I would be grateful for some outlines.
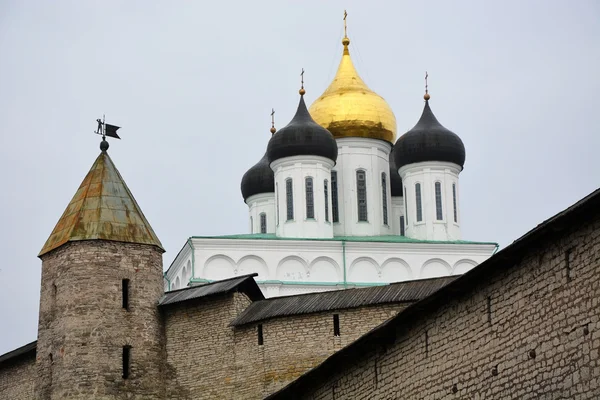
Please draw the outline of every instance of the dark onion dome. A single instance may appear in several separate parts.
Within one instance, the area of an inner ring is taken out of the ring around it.
[[[321,156],[330,159],[335,162],[337,158],[338,150],[336,142],[332,134],[313,120],[308,111],[302,94],[296,114],[287,126],[279,130],[273,135],[268,144],[267,152],[268,158],[270,163],[279,159],[287,157],[306,155]]]
[[[390,178],[391,194],[392,197],[399,197],[403,196],[403,187],[402,180],[398,172],[398,168],[396,166],[394,158],[394,150],[393,147],[390,153],[389,162],[390,169],[389,174]]]
[[[465,160],[465,148],[463,143],[459,136],[441,125],[436,118],[430,108],[427,95],[424,109],[421,118],[414,127],[399,138],[394,147],[394,155],[397,168],[410,164],[427,161],[433,161],[450,162],[458,165],[463,168]]]
[[[241,182],[241,190],[245,202],[252,195],[263,193],[274,193],[274,174],[270,166],[266,152],[262,159],[247,171],[244,175]]]

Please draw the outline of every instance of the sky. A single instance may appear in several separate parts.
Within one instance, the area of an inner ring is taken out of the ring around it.
[[[0,1],[0,325],[0,355],[36,339],[41,269],[38,253],[100,151],[95,120],[105,114],[107,122],[120,126],[121,141],[111,141],[110,155],[166,249],[163,262],[166,269],[189,236],[247,233],[247,209],[239,189],[242,174],[263,156],[270,134],[270,111],[273,106],[278,129],[288,123],[297,108],[300,69],[304,68],[308,105],[324,91],[334,75],[342,53],[343,11],[347,9],[350,50],[357,70],[370,88],[385,98],[394,110],[400,135],[416,123],[422,112],[425,70],[429,72],[430,105],[440,122],[463,138],[467,155],[460,188],[463,239],[498,242],[503,247],[600,186],[598,111],[600,107],[600,2],[588,0],[566,2],[553,0],[456,1],[251,1]]]

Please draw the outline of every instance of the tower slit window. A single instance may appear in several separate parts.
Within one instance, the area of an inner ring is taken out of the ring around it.
[[[305,184],[306,206],[306,219],[314,219],[314,200],[313,181],[313,177],[305,177]]]
[[[262,324],[258,324],[257,327],[257,335],[258,345],[263,345],[264,343],[263,331],[263,327]]]
[[[357,186],[357,191],[358,213],[358,221],[368,221],[367,203],[366,184],[366,174],[364,170],[360,170],[356,172]]]
[[[287,220],[289,221],[294,219],[293,202],[293,194],[292,179],[288,179],[284,182],[286,182],[286,200],[287,216]]]
[[[435,193],[436,213],[436,219],[439,220],[443,220],[442,203],[441,187],[441,183],[439,182],[435,182]]]
[[[333,320],[334,336],[339,337],[340,335],[340,327],[339,314],[334,314],[333,316]]]
[[[405,236],[405,220],[404,216],[400,216],[400,234],[401,236]]]
[[[332,199],[332,219],[334,223],[339,221],[338,195],[338,188],[337,171],[331,171]]]
[[[324,191],[325,211],[325,221],[328,222],[329,222],[329,212],[328,193],[328,182],[325,178],[324,183]]]
[[[129,289],[130,283],[129,279],[122,279],[122,308],[126,310],[129,310]]]
[[[260,216],[260,233],[267,233],[267,218],[266,213],[261,213]]]
[[[384,225],[388,225],[388,214],[387,193],[387,180],[386,173],[382,173],[381,175],[382,193],[382,199],[383,219],[383,223]]]
[[[454,222],[458,223],[457,218],[457,206],[456,189],[456,185],[454,182],[452,185],[453,204],[453,206]]]
[[[131,353],[131,346],[127,345],[122,347],[122,375],[123,379],[128,379],[130,375]]]
[[[421,188],[421,184],[416,182],[415,186],[415,190],[416,208],[416,221],[421,223],[422,219],[422,203]]]

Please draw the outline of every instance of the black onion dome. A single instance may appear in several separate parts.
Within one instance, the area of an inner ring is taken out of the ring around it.
[[[398,172],[398,168],[396,166],[394,158],[394,150],[393,147],[390,153],[389,162],[390,169],[389,173],[390,177],[391,195],[393,197],[399,197],[403,196],[403,187],[402,180]]]
[[[247,171],[242,178],[241,185],[241,190],[244,201],[251,196],[262,193],[274,193],[274,174],[272,170],[266,153],[261,159],[261,160]]]
[[[450,162],[458,165],[463,168],[465,160],[465,147],[460,137],[440,124],[431,110],[428,101],[426,101],[422,116],[416,125],[398,139],[394,147],[394,155],[397,168],[410,164],[427,161],[435,161]]]
[[[295,115],[288,125],[276,132],[269,141],[267,151],[268,158],[270,162],[287,157],[305,155],[309,155],[320,156],[328,158],[335,162],[337,158],[338,151],[337,144],[332,134],[326,129],[315,122],[310,115],[305,104],[303,96],[302,95]]]

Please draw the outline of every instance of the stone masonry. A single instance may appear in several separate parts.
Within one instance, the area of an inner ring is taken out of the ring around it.
[[[33,354],[13,362],[0,366],[0,399],[21,400],[28,400],[33,398],[34,387],[36,375],[35,362],[35,358]]]
[[[68,243],[42,256],[42,272],[36,367],[38,379],[35,391],[35,399],[164,399],[164,334],[157,304],[162,294],[162,250],[155,246],[97,240],[88,240]],[[123,346],[131,346],[130,375],[128,379],[123,378]],[[122,279],[129,279],[129,310],[122,307]]]
[[[337,359],[346,361],[337,368],[331,363],[331,375],[325,375],[319,383],[309,379],[301,386],[294,386],[272,398],[335,399],[478,399],[600,399],[600,214],[595,211],[583,224],[576,224],[563,234],[548,234],[541,243],[527,247],[522,258],[509,262],[472,284],[469,289],[437,303],[427,312],[414,319],[395,326],[390,343],[380,343],[367,352],[344,359],[341,352]]]

